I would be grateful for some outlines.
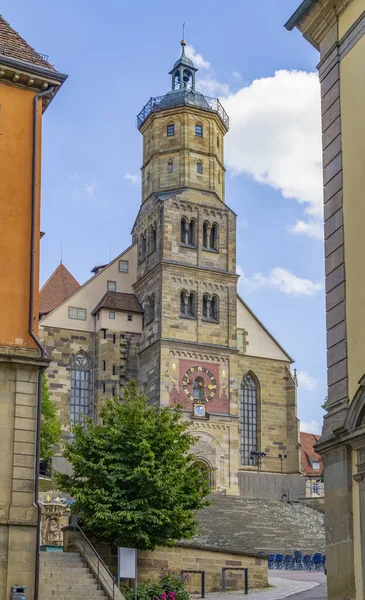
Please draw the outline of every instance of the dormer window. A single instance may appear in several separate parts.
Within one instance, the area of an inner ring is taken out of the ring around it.
[[[195,136],[199,137],[203,137],[203,126],[199,124],[196,124],[195,127]]]
[[[167,136],[170,137],[174,136],[174,124],[171,124],[167,125]]]

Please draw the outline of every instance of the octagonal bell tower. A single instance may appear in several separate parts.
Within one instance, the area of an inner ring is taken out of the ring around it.
[[[229,119],[218,99],[206,97],[195,89],[195,76],[198,69],[194,65],[192,60],[185,55],[185,43],[183,39],[181,55],[169,73],[172,78],[171,90],[163,96],[151,98],[137,117],[137,125],[143,136],[142,195],[142,204],[154,193],[189,188],[213,192],[220,200],[224,202],[224,174],[223,139],[229,128]]]

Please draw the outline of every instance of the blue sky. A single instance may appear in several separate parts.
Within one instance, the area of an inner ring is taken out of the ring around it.
[[[44,116],[42,203],[42,229],[47,234],[42,240],[41,281],[45,281],[59,262],[61,242],[63,247],[63,262],[81,283],[88,279],[92,266],[105,262],[129,245],[131,228],[140,203],[139,172],[141,161],[142,139],[135,125],[135,117],[150,96],[163,94],[170,89],[169,71],[180,52],[181,26],[186,21],[186,38],[199,70],[199,89],[209,95],[218,95],[231,117],[232,127],[226,139],[226,202],[238,214],[237,261],[241,274],[240,293],[281,344],[296,361],[300,383],[298,394],[299,416],[310,430],[317,430],[324,414],[321,408],[326,392],[323,240],[321,236],[320,126],[318,81],[314,74],[319,55],[296,31],[288,33],[282,26],[299,4],[299,0],[231,0],[224,3],[186,1],[182,3],[108,0],[102,4],[93,0],[66,0],[46,3],[40,0],[2,0],[2,14],[38,52],[49,54],[51,63],[70,76]]]

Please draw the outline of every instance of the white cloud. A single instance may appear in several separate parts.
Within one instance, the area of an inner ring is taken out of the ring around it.
[[[185,52],[186,56],[192,60],[194,64],[195,67],[199,69],[209,69],[210,67],[210,63],[204,60],[203,56],[195,51],[194,47],[191,45],[186,45],[185,48]]]
[[[324,236],[323,223],[319,220],[310,220],[306,222],[302,220],[298,220],[294,226],[290,226],[288,229],[293,233],[301,234],[305,234],[309,236],[318,239],[323,240]]]
[[[199,91],[208,96],[226,96],[230,93],[230,89],[228,84],[224,83],[220,83],[214,76],[210,77],[209,76],[198,80],[198,85]]]
[[[317,385],[317,383],[316,379],[308,374],[307,372],[303,371],[298,371],[297,374],[298,386],[304,389],[309,391],[313,391]]]
[[[241,74],[239,72],[235,71],[233,71],[232,74],[233,77],[237,79],[241,79]]]
[[[67,178],[72,181],[79,181],[80,179],[79,175],[75,173],[74,174],[66,173]]]
[[[135,185],[140,183],[140,177],[138,174],[134,174],[126,173],[125,172],[124,179],[131,181],[131,183]]]
[[[300,422],[300,431],[314,434],[321,435],[321,426],[317,421],[313,420],[312,421],[306,422],[307,421]]]
[[[97,189],[97,184],[93,183],[91,184],[85,184],[84,187],[84,191],[86,195],[86,196],[93,197]]]
[[[284,268],[278,267],[271,269],[267,276],[259,272],[247,277],[242,269],[238,266],[237,271],[241,276],[239,284],[247,290],[254,290],[266,288],[276,289],[289,295],[298,296],[312,296],[322,289],[323,285],[321,282],[299,277]]]
[[[235,174],[247,174],[258,182],[268,185],[280,191],[285,198],[293,199],[305,206],[305,211],[309,222],[299,221],[291,229],[296,233],[305,233],[313,237],[319,237],[319,224],[322,218],[322,180],[319,81],[315,73],[282,70],[276,72],[274,76],[256,80],[249,86],[227,95],[222,101],[231,119],[232,127],[227,137],[226,150],[226,162],[229,169]]]

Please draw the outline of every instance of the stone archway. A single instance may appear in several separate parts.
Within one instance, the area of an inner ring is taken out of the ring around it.
[[[199,458],[195,463],[204,474],[206,477],[209,487],[209,488],[212,492],[216,487],[216,472],[215,470],[209,462],[203,458]]]
[[[205,431],[196,430],[192,433],[197,439],[196,444],[194,444],[193,451],[197,456],[197,460],[210,466],[211,471],[214,475],[211,476],[214,481],[214,488],[216,489],[229,488],[229,483],[227,479],[227,473],[228,471],[225,464],[225,456],[219,441],[211,434]]]

